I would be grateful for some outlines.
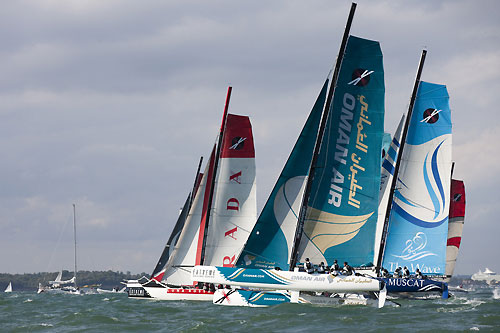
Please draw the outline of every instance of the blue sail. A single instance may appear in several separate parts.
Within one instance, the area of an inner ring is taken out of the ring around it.
[[[452,128],[448,94],[446,86],[432,83],[420,82],[403,152],[398,181],[395,191],[389,221],[386,243],[383,260],[383,266],[392,272],[398,267],[407,266],[411,273],[418,268],[423,274],[440,275],[445,274],[445,262],[450,193],[450,181],[452,158]]]
[[[384,77],[382,53],[379,42],[350,36],[347,45],[324,134],[312,185],[299,251],[299,261],[304,262],[306,257],[315,263],[324,262],[330,265],[336,259],[349,262],[353,266],[371,266],[373,260],[380,180],[382,139],[384,134]]]
[[[270,269],[275,267],[279,267],[284,270],[288,270],[290,253],[294,238],[300,205],[312,158],[313,150],[324,104],[329,80],[326,80],[295,145],[258,219],[236,264],[237,267]]]

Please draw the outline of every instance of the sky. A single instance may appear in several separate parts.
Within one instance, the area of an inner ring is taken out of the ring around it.
[[[290,152],[321,87],[335,61],[351,1],[312,0],[240,1],[69,0],[5,1],[0,12],[0,192],[0,272],[19,273],[73,269],[72,203],[76,203],[78,270],[113,270],[151,273],[191,187],[200,155],[207,158],[219,128],[228,85],[233,87],[229,112],[251,116],[256,150],[258,211],[262,208]],[[500,206],[496,201],[500,180],[500,118],[497,99],[500,93],[500,3],[496,1],[434,1],[428,0],[362,1],[358,5],[351,31],[352,35],[380,41],[384,58],[386,94],[385,130],[393,133],[401,116],[407,109],[421,51],[428,49],[422,80],[448,85],[453,122],[453,158],[456,163],[454,178],[465,180],[467,204],[463,238],[455,274],[471,274],[486,267],[500,272]]]

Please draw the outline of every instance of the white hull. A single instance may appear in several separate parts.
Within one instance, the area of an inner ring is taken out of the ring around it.
[[[383,283],[373,278],[360,276],[334,276],[330,274],[309,274],[305,272],[298,272],[274,270],[233,268],[209,266],[195,266],[191,276],[193,281],[204,282],[215,284],[232,285],[249,288],[274,290],[305,291],[319,292],[344,293],[379,292],[383,287]]]
[[[212,301],[213,297],[213,292],[207,291],[206,290],[189,287],[183,288],[175,288],[169,287],[162,283],[152,280],[142,283],[136,280],[129,280],[126,284],[129,298],[151,299],[175,301],[181,300],[204,301]]]
[[[116,290],[109,290],[98,288],[96,289],[97,293],[101,294],[112,293],[114,294],[119,293],[126,293],[125,290],[126,289]]]
[[[80,290],[73,288],[39,288],[37,292],[38,294],[42,293],[57,294],[64,294],[79,295],[81,294]]]
[[[260,307],[265,307],[277,305],[284,303],[288,303],[311,304],[328,306],[351,305],[360,305],[378,307],[384,306],[384,300],[380,300],[374,297],[371,297],[360,294],[342,294],[312,293],[302,293],[293,295],[294,292],[282,291],[257,291],[237,289],[219,289],[214,294],[214,298],[213,303],[218,305],[231,306]],[[390,306],[397,306],[397,303],[389,302]]]
[[[177,288],[173,288],[165,287],[167,288],[149,287],[144,287],[144,288],[151,298],[159,300],[176,301],[182,300],[195,301],[212,301],[214,293],[200,289],[189,288],[191,289]]]

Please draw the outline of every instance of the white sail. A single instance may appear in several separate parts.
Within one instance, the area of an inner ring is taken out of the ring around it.
[[[391,184],[393,180],[393,176],[400,145],[403,127],[407,116],[403,114],[392,141],[389,149],[385,156],[382,166],[379,199],[378,217],[377,222],[375,238],[374,258],[373,262],[378,266],[378,260],[380,248],[380,244],[382,237],[390,192]]]
[[[9,282],[9,283],[4,292],[7,293],[13,292],[12,291],[12,282]]]
[[[204,264],[218,266],[233,267],[256,221],[257,216],[256,197],[256,177],[255,156],[251,125],[248,117],[228,114],[226,125],[226,129],[222,146],[214,192],[213,210],[209,222],[205,253]]]
[[[213,158],[214,152],[208,162],[195,197],[193,201],[192,206],[185,223],[184,227],[174,248],[171,256],[167,264],[164,279],[167,283],[175,285],[182,285],[190,282],[191,269],[195,265],[196,255],[200,231],[200,222],[202,218],[204,199],[206,195],[205,191],[210,167],[213,162]]]

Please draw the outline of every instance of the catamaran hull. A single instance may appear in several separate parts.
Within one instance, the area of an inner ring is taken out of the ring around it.
[[[428,279],[404,278],[376,278],[379,280],[384,282],[389,293],[423,293],[436,292],[441,293],[443,298],[448,298],[448,287],[447,283],[443,282],[436,281]]]
[[[372,291],[377,292],[383,288],[384,282],[369,277],[355,276],[334,276],[330,274],[309,274],[305,272],[299,272],[259,269],[251,269],[224,267],[205,266],[195,266],[191,273],[193,281],[227,285],[235,285],[242,287],[260,289],[322,292],[341,293],[355,293]]]
[[[284,303],[291,303],[291,293],[287,291],[263,291],[239,289],[217,289],[213,296],[213,303],[218,305],[233,306],[261,307],[265,307],[277,305]],[[298,303],[310,303],[300,296],[298,299]]]
[[[180,300],[203,301],[212,301],[213,299],[214,292],[198,289],[191,288],[187,289],[181,288],[157,287],[144,287],[145,291],[151,298],[159,300],[168,300],[173,301]]]
[[[384,301],[373,297],[367,297],[361,294],[326,294],[316,295],[307,293],[303,293],[298,298],[296,302],[292,301],[292,293],[287,291],[263,291],[240,289],[219,289],[214,294],[213,303],[218,305],[231,306],[262,307],[274,306],[285,303],[311,304],[328,306],[351,305],[359,305],[381,307],[384,305]],[[398,305],[389,301],[389,304],[396,306]]]
[[[126,285],[127,289],[128,297],[133,298],[145,299],[168,300],[174,301],[179,300],[208,301],[212,301],[213,297],[213,292],[195,288],[172,288],[154,280],[150,280],[145,283],[141,283],[136,280],[129,280]]]

